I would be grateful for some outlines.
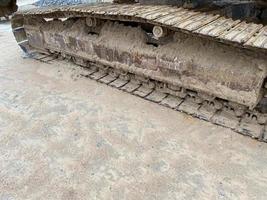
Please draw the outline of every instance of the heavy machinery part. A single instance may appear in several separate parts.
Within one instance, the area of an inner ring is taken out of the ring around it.
[[[0,17],[4,17],[9,18],[7,17],[17,11],[17,7],[18,8],[16,4],[16,0],[0,0]]]
[[[187,8],[200,9],[212,10],[217,13],[233,19],[237,19],[249,21],[254,21],[254,22],[267,24],[267,1],[257,0],[201,0],[137,0],[139,2],[142,4],[153,5],[172,5],[179,6]],[[126,3],[130,0],[119,0],[118,2],[122,3]],[[135,0],[132,0],[133,3]]]
[[[263,142],[267,142],[266,118],[262,118],[261,120],[257,119],[257,114],[249,112],[241,117],[237,117],[233,114],[233,110],[226,106],[222,106],[221,101],[198,101],[199,98],[203,98],[203,95],[197,96],[190,91],[184,90],[184,95],[180,95],[175,86],[171,85],[167,85],[163,86],[161,82],[146,79],[141,76],[132,73],[128,73],[124,71],[108,67],[104,65],[93,63],[80,58],[64,54],[59,54],[55,53],[49,55],[36,53],[31,57],[44,63],[53,64],[57,64],[58,59],[61,63],[63,58],[69,62],[73,62],[78,65],[85,67],[86,70],[81,73],[81,76],[83,76],[118,89],[120,90],[142,98],[177,111],[183,112],[198,118],[214,123],[214,124],[230,128],[235,131]]]
[[[266,90],[264,82],[267,76],[267,64],[266,55],[267,43],[266,28],[259,24],[247,23],[224,18],[217,15],[191,11],[186,9],[167,6],[154,6],[125,4],[121,5],[115,4],[103,4],[92,6],[65,6],[61,7],[36,9],[16,13],[12,20],[12,28],[17,41],[23,50],[29,53],[35,51],[47,53],[59,53],[64,56],[71,57],[76,61],[80,59],[83,65],[87,62],[99,66],[104,66],[125,73],[138,76],[143,86],[149,83],[149,89],[156,88],[166,94],[181,98],[186,102],[180,105],[180,110],[196,116],[233,129],[256,138],[262,139],[266,120],[266,113],[263,112],[266,107]],[[168,33],[159,38],[153,36],[153,30],[156,26],[160,27]],[[87,26],[88,22],[93,22],[94,26]],[[101,77],[104,73],[98,73],[97,77]],[[139,94],[146,94],[143,89]],[[203,114],[196,114],[201,109]]]
[[[70,5],[87,4],[91,4],[100,3],[108,1],[111,2],[111,0],[37,0],[39,1],[35,2],[35,5],[39,7],[45,7],[50,6],[50,7],[54,6],[65,5]]]

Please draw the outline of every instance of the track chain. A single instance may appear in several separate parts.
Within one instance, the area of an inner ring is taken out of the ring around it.
[[[79,58],[74,58],[63,54],[63,58],[74,61],[72,62],[83,67],[87,70],[87,74],[85,77],[89,78],[110,86],[158,104],[190,115],[217,125],[229,128],[236,132],[263,142],[267,142],[267,133],[266,116],[261,118],[255,113],[246,112],[240,116],[230,107],[226,104],[224,105],[219,102],[206,100],[197,94],[190,91],[178,91],[177,89],[166,86],[162,86],[162,83],[157,82],[129,73],[126,74],[122,71],[116,71],[112,68],[108,68],[101,65],[97,65],[93,63],[87,63]],[[56,61],[59,55],[58,54],[45,55],[37,53],[33,58],[39,61],[51,64],[51,61]]]

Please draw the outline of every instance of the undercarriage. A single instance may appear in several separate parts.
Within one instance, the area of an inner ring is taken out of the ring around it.
[[[141,97],[222,126],[230,128],[245,135],[264,141],[266,133],[267,109],[267,60],[266,56],[267,42],[266,27],[261,23],[247,22],[224,17],[213,10],[204,12],[198,5],[196,10],[166,5],[144,5],[150,1],[144,1],[139,4],[132,2],[125,4],[108,4],[65,6],[50,8],[42,8],[16,13],[12,20],[12,26],[17,42],[26,53],[33,54],[37,52],[64,57],[80,65],[88,68],[91,72],[90,77],[97,80]]]

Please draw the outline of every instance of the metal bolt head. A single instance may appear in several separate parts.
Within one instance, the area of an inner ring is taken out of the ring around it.
[[[160,38],[165,36],[166,34],[166,32],[162,27],[158,26],[154,26],[153,29],[153,34],[156,38]]]
[[[90,27],[94,27],[98,24],[97,23],[95,18],[87,17],[86,20],[86,25]]]

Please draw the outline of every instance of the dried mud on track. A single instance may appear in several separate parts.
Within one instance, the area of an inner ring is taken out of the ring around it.
[[[86,70],[62,61],[55,61],[50,65],[23,57],[7,25],[0,24],[0,177],[0,199],[182,199],[265,199],[267,191],[267,145],[237,134],[231,131],[190,117],[98,83],[83,77],[81,74],[86,74]]]

